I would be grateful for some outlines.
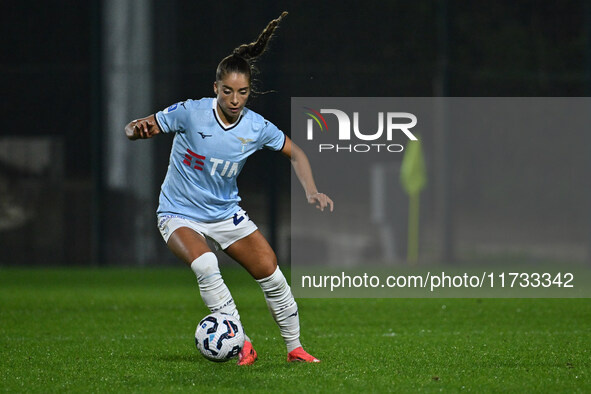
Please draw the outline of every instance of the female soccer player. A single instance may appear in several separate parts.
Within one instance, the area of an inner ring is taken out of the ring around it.
[[[213,87],[216,97],[180,102],[150,116],[130,122],[124,129],[130,140],[150,138],[161,133],[175,133],[167,175],[161,188],[157,213],[159,229],[170,250],[191,267],[197,277],[201,296],[207,307],[213,312],[218,311],[240,317],[232,297],[220,274],[217,258],[207,245],[205,237],[212,239],[224,251],[243,266],[261,286],[269,309],[279,327],[287,348],[287,361],[319,362],[316,358],[304,351],[299,340],[299,325],[298,308],[287,282],[277,264],[275,253],[257,227],[240,206],[236,179],[249,155],[263,148],[279,151],[290,160],[297,176],[305,191],[308,202],[323,211],[327,207],[333,210],[333,201],[326,195],[317,191],[308,159],[304,152],[273,124],[244,106],[252,90],[253,61],[264,52],[268,42],[281,19],[286,16],[285,11],[279,18],[271,21],[255,42],[241,45],[219,63]],[[250,365],[258,359],[249,337],[239,355],[238,365]]]

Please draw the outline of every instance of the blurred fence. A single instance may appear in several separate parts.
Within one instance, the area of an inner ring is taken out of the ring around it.
[[[90,259],[90,240],[89,236],[90,220],[90,184],[86,182],[69,182],[65,175],[65,155],[63,139],[59,137],[0,137],[0,246],[4,262],[30,264],[65,262],[75,260],[77,255],[82,261]]]

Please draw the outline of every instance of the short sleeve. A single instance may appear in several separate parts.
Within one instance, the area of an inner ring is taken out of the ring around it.
[[[282,150],[285,144],[286,138],[285,134],[280,130],[271,122],[265,121],[265,126],[262,131],[263,135],[263,147],[271,150],[278,151]]]
[[[185,132],[189,119],[190,112],[189,110],[192,99],[187,101],[179,102],[172,105],[162,111],[157,112],[155,116],[156,120],[161,131],[165,133],[174,132]]]

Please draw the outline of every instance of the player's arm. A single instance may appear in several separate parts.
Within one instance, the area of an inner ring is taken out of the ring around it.
[[[291,141],[289,137],[285,136],[285,143],[281,152],[285,156],[290,159],[292,165],[298,179],[302,185],[306,194],[306,198],[310,204],[316,204],[316,207],[322,211],[328,206],[331,212],[333,211],[334,203],[326,194],[318,192],[314,181],[310,164],[308,158],[301,148]]]
[[[160,129],[154,115],[149,116],[144,118],[134,120],[129,123],[125,126],[125,133],[128,139],[132,140],[152,138],[153,136],[161,133]]]

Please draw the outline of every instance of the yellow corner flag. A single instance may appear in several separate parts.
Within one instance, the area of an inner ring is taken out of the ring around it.
[[[408,195],[418,194],[425,187],[427,182],[426,169],[420,141],[416,140],[416,141],[411,140],[407,144],[404,150],[404,154],[401,166],[401,176],[400,174],[401,184]]]
[[[400,177],[401,184],[405,191],[409,196],[409,209],[408,236],[407,259],[409,263],[414,263],[418,260],[419,238],[419,209],[420,193],[427,183],[427,174],[420,141],[415,141],[411,140],[407,144],[404,151],[404,155],[401,166]]]

